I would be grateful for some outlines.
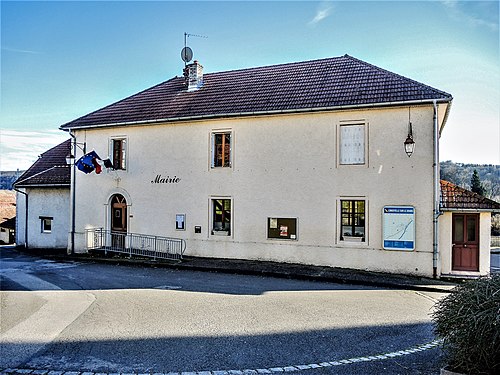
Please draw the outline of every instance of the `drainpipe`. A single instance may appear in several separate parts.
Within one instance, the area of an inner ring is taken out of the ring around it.
[[[17,189],[18,188],[14,188],[14,192],[15,191],[21,194],[25,195],[25,239],[25,245],[24,243],[26,250],[28,247],[28,203],[28,195],[27,193]]]
[[[70,243],[71,241],[70,248],[70,254],[73,255],[75,250],[75,191],[76,183],[75,179],[76,175],[75,170],[75,164],[77,152],[77,144],[75,135],[73,135],[70,129],[69,134],[73,140],[73,156],[74,154],[73,164],[70,166],[71,170],[71,222]]]
[[[434,200],[433,219],[433,278],[437,278],[438,258],[438,244],[439,236],[438,219],[441,214],[440,209],[440,177],[439,154],[439,138],[438,115],[438,109],[436,100],[433,101],[434,112],[433,116],[434,136],[434,158],[433,167],[434,191],[433,196]]]

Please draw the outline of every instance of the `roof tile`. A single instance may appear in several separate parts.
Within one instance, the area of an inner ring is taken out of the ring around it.
[[[339,57],[213,73],[204,74],[204,84],[199,90],[187,92],[183,77],[176,77],[63,125],[60,129],[118,124],[170,121],[195,117],[213,117],[247,115],[262,112],[297,111],[315,109],[372,104],[376,104],[437,99],[451,101],[452,95],[372,65],[350,56]]]
[[[52,186],[57,185],[70,186],[70,168],[66,163],[66,157],[71,151],[71,140],[69,139],[52,148],[40,155],[39,159],[15,181],[14,186],[16,187],[35,186]]]
[[[479,209],[495,211],[496,212],[500,212],[500,203],[489,199],[481,195],[465,189],[445,180],[440,180],[441,192],[440,207],[445,210],[450,209],[471,209],[475,210]]]

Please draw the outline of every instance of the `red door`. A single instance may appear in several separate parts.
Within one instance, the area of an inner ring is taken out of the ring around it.
[[[453,214],[452,237],[453,235],[452,254],[452,270],[463,271],[479,271],[479,215],[475,214]]]

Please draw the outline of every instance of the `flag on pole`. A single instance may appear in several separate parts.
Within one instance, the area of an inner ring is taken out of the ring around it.
[[[102,160],[95,151],[91,151],[80,158],[75,164],[78,169],[83,172],[87,174],[92,173],[94,170],[96,174],[100,174],[102,170],[102,163],[105,168],[111,168],[113,167],[112,163],[109,158],[105,160]]]

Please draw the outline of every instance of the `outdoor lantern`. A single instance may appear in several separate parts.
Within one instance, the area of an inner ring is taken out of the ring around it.
[[[72,165],[74,161],[75,157],[71,154],[68,154],[66,157],[66,161],[67,165]]]
[[[410,107],[409,109],[409,115],[408,130],[408,134],[406,139],[404,142],[404,147],[405,151],[409,158],[413,154],[415,146],[415,143],[413,139],[412,128],[412,124],[410,120]]]

